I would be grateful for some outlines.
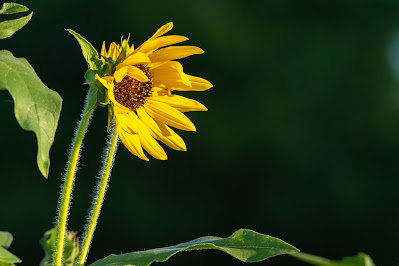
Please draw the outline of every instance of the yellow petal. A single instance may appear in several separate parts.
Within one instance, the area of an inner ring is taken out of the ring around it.
[[[189,87],[191,87],[191,83],[187,75],[183,72],[183,68],[181,64],[178,62],[172,61],[168,61],[155,68],[150,68],[150,72],[154,78],[153,77],[154,86],[161,85],[165,85],[163,86],[169,87],[176,82],[180,82]]]
[[[186,74],[186,75],[190,81],[192,86],[191,87],[187,86],[181,82],[177,81],[174,82],[169,84],[168,89],[172,90],[185,91],[204,91],[209,89],[213,87],[213,86],[210,82],[205,79],[198,77]]]
[[[152,87],[151,92],[151,93],[153,97],[156,96],[160,96],[171,95],[171,92],[168,90],[163,88],[157,87]]]
[[[144,108],[138,108],[136,111],[141,120],[146,126],[152,136],[157,139],[161,141],[173,149],[182,151],[186,151],[186,146],[182,138],[171,129],[163,123],[155,120],[150,116],[146,112]]]
[[[95,74],[95,79],[97,80],[105,87],[109,90],[113,90],[113,85],[114,87],[113,82],[114,78],[110,76],[101,77],[100,78],[98,74]]]
[[[101,55],[102,55],[100,58],[103,64],[105,64],[105,61],[103,57],[107,57],[107,54],[105,44],[105,40],[102,45],[101,51]]]
[[[149,79],[145,73],[140,69],[136,67],[122,63],[118,65],[114,74],[116,82],[121,82],[116,79],[116,76],[122,80],[124,78],[123,77],[127,75],[141,82],[147,82],[150,80]]]
[[[213,87],[212,83],[211,83],[207,80],[202,78],[190,75],[187,75],[189,79],[190,80],[193,87],[193,90],[198,91],[202,91],[207,90]]]
[[[173,27],[173,23],[171,22],[168,23],[159,28],[154,35],[150,37],[147,41],[149,41],[158,37],[170,31]]]
[[[141,146],[140,141],[138,134],[130,134],[125,131],[117,124],[117,132],[122,142],[129,151],[136,156],[146,161],[148,161],[148,159],[145,155]]]
[[[119,45],[118,45],[114,42],[113,41],[110,45],[110,46],[107,57],[111,57],[113,60],[115,62],[120,53],[120,49]]]
[[[126,58],[123,62],[123,64],[130,65],[145,64],[149,63],[149,59],[147,55],[141,52],[136,52],[126,57]]]
[[[128,72],[129,66],[124,65],[122,66],[118,69],[115,71],[114,75],[115,81],[119,83],[120,82],[121,82],[124,77],[125,77]]]
[[[207,111],[208,109],[203,105],[197,101],[177,95],[166,95],[164,96],[157,96],[150,98],[154,101],[162,102],[176,109],[181,112],[196,111]]]
[[[145,73],[141,70],[138,68],[133,66],[129,66],[127,74],[128,75],[133,78],[141,82],[148,82],[149,80],[149,79]]]
[[[155,158],[161,160],[167,160],[167,156],[164,150],[159,144],[151,135],[147,128],[134,112],[132,112],[128,114],[130,118],[132,123],[136,126],[139,132],[138,133],[142,147],[151,155]]]
[[[200,54],[204,53],[204,51],[198,47],[192,46],[170,46],[172,47],[168,47],[160,49],[156,51],[149,55],[151,61],[153,62],[157,62],[174,60],[179,59],[196,54]]]
[[[164,36],[148,41],[147,41],[140,46],[136,51],[139,51],[145,53],[150,53],[160,48],[178,43],[183,42],[188,40],[188,38],[183,36],[177,35],[167,35],[169,36]]]
[[[139,134],[139,130],[138,129],[135,125],[130,117],[130,113],[132,113],[132,111],[125,113],[117,113],[115,114],[118,125],[120,127],[125,131],[130,134]]]
[[[127,45],[127,49],[126,54],[127,56],[134,52],[134,44],[132,44],[129,48],[129,45]]]
[[[164,103],[160,102],[154,101],[150,98],[149,98],[144,106],[147,113],[156,120],[164,123],[174,127],[180,129],[188,131],[195,131],[196,129],[192,122],[182,113],[174,108]]]

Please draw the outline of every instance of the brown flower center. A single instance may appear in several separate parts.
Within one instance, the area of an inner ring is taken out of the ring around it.
[[[117,102],[133,111],[146,103],[147,98],[151,96],[152,82],[152,77],[148,69],[143,65],[136,65],[139,69],[143,71],[149,79],[151,81],[145,82],[141,82],[127,75],[119,82],[114,81],[114,91],[113,89],[115,99]]]

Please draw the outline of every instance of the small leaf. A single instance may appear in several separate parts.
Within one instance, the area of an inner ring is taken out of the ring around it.
[[[32,131],[36,134],[38,145],[37,163],[40,171],[47,178],[50,166],[49,151],[53,142],[61,110],[62,100],[58,93],[47,88],[39,78],[32,67],[25,58],[16,58],[8,51],[4,50],[0,50],[0,90],[5,89],[9,91],[14,101],[15,116],[18,122],[23,129]]]
[[[12,20],[4,21],[0,23],[0,39],[3,39],[11,36],[17,31],[23,27],[28,23],[31,18],[33,14],[33,12],[32,11],[29,15],[16,19]]]
[[[375,266],[375,265],[371,258],[366,254],[362,253],[358,253],[356,256],[346,257],[339,261],[334,261],[317,256],[301,252],[295,254],[291,254],[291,256],[297,259],[308,263],[313,265],[322,266]]]
[[[73,266],[78,255],[79,251],[79,241],[76,236],[77,232],[68,231],[67,236],[65,240],[65,245],[63,253],[63,266]],[[55,231],[56,233],[56,228],[47,231],[40,240],[40,243],[45,253],[45,255],[41,262],[39,266],[46,266],[53,265],[54,250],[56,242]]]
[[[3,3],[3,5],[1,9],[0,10],[0,14],[11,14],[28,11],[29,10],[27,7],[20,4],[14,3]]]
[[[79,34],[76,32],[70,29],[65,29],[74,36],[78,42],[81,47],[83,55],[88,64],[88,68],[94,70],[100,70],[101,68],[102,62],[99,58],[98,52],[95,49],[91,44],[90,42],[89,42]]]
[[[130,253],[119,255],[112,255],[95,262],[90,266],[126,265],[143,266],[147,266],[154,262],[164,262],[177,253],[183,251],[207,249],[215,249],[225,252],[238,259],[244,262],[258,262],[282,254],[289,254],[299,252],[295,247],[279,239],[269,236],[260,234],[254,231],[246,229],[240,229],[227,238],[222,238],[210,236],[198,238],[192,241],[168,247]]]
[[[13,237],[11,233],[3,231],[0,231],[0,246],[3,247],[8,248],[11,244],[13,240]]]

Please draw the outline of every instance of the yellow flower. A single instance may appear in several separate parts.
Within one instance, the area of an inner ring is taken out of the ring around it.
[[[156,139],[176,150],[186,151],[186,146],[181,137],[168,126],[187,131],[196,131],[195,127],[183,112],[194,111],[207,111],[206,107],[199,102],[171,93],[175,91],[203,91],[212,87],[211,83],[205,79],[184,73],[182,65],[177,60],[195,54],[203,54],[203,50],[194,46],[169,46],[189,39],[183,36],[175,35],[162,36],[173,28],[173,23],[167,23],[156,31],[156,33],[135,50],[133,45],[129,45],[128,40],[122,40],[121,44],[111,43],[107,52],[104,42],[101,51],[103,66],[108,65],[105,77],[95,76],[107,89],[107,93],[112,112],[116,119],[116,130],[121,140],[131,153],[144,160],[149,160],[144,153],[143,148],[152,156],[161,160],[167,160],[167,155]]]

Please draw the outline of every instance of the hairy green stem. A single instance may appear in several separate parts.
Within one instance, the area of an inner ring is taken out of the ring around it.
[[[94,232],[96,227],[101,210],[107,188],[118,144],[118,135],[115,126],[113,126],[110,135],[107,146],[104,151],[104,158],[103,165],[100,178],[98,182],[94,197],[93,205],[89,216],[80,251],[77,262],[76,264],[80,266],[84,265],[87,259]]]
[[[64,180],[57,218],[56,241],[55,251],[53,259],[53,265],[58,266],[62,266],[63,255],[64,245],[66,233],[67,221],[74,182],[75,176],[76,171],[81,149],[82,142],[91,117],[94,109],[90,109],[88,97],[89,97],[89,93],[88,93],[85,104],[85,107],[82,113],[81,118],[76,129],[72,148],[69,157],[66,174]]]

